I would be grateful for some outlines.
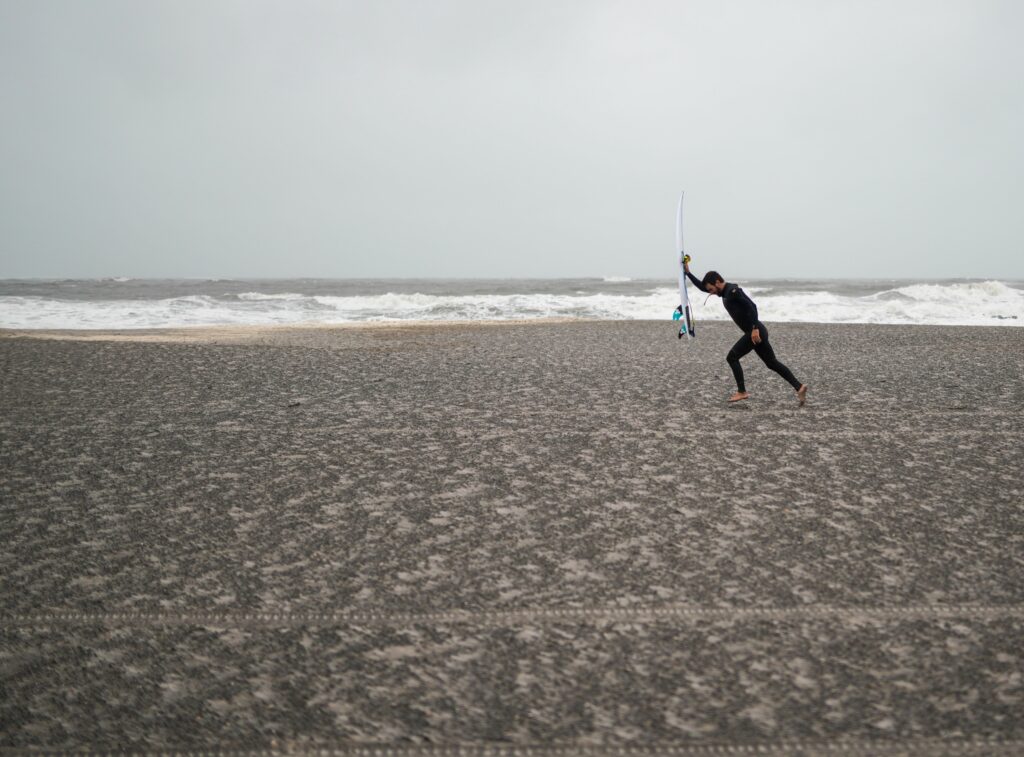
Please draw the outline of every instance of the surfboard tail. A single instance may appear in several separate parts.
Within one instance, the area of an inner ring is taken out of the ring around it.
[[[680,313],[683,307],[677,308],[677,315],[674,315],[674,319],[681,321],[677,337],[681,340],[683,336],[687,336],[691,339],[695,339],[695,326],[690,307],[687,305],[684,312]]]

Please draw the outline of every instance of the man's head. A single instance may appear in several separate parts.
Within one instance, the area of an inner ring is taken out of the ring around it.
[[[709,293],[716,294],[720,296],[725,286],[725,282],[717,271],[709,271],[704,276],[701,283],[703,288]]]

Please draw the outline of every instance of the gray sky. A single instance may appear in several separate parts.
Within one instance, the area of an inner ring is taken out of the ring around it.
[[[0,277],[530,276],[674,276],[674,215],[679,189],[687,190],[687,245],[698,269],[715,268],[732,277],[972,277],[1024,279],[1024,2],[874,0],[602,2],[447,0],[298,2],[251,0],[0,0]]]

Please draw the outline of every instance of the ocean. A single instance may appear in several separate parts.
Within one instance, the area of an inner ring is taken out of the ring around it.
[[[72,280],[0,280],[0,329],[142,329],[190,326],[336,324],[382,321],[461,321],[554,318],[599,319],[670,319],[679,297],[675,280],[608,277],[571,279],[246,279],[186,280],[116,278]],[[738,282],[757,303],[762,321],[785,322],[1024,326],[1024,282],[987,280],[753,280]],[[690,290],[697,321],[729,319],[718,300]]]

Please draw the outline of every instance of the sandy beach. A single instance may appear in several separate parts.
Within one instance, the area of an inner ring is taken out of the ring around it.
[[[798,409],[792,389],[751,355],[744,359],[750,402],[726,405],[733,383],[724,355],[739,333],[731,323],[702,324],[696,344],[679,343],[671,321],[566,322],[53,333],[0,331],[0,746],[9,752],[36,750],[348,752],[362,754],[735,754],[1024,754],[1024,328],[768,324],[778,357],[811,387],[808,405]]]

